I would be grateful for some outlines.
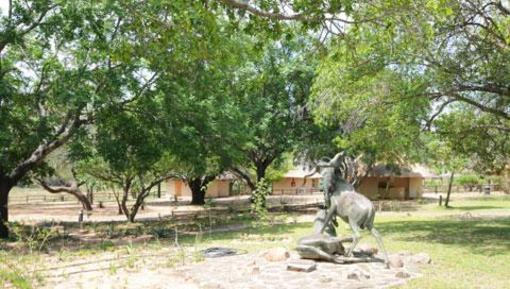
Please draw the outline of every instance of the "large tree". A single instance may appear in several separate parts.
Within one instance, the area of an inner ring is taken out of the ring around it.
[[[114,119],[126,106],[145,96],[148,91],[152,91],[159,78],[171,79],[173,70],[179,71],[187,67],[189,63],[208,53],[203,48],[212,38],[204,41],[208,31],[197,32],[194,27],[208,27],[215,30],[215,9],[203,2],[179,1],[150,1],[143,5],[136,1],[58,1],[34,0],[30,1],[10,1],[6,13],[1,13],[0,24],[0,143],[2,147],[0,154],[0,237],[6,237],[8,233],[5,223],[8,219],[7,201],[11,188],[28,175],[44,175],[48,173],[43,163],[48,154],[75,138],[79,138],[94,130],[84,128],[91,124],[97,125],[101,119]]]
[[[265,177],[267,169],[271,166],[277,167],[283,163],[285,154],[292,151],[305,133],[307,128],[311,123],[308,118],[308,111],[307,104],[314,73],[314,57],[310,52],[313,46],[309,39],[298,37],[291,40],[273,41],[263,46],[259,57],[255,57],[241,68],[238,74],[235,89],[237,93],[238,105],[242,115],[243,129],[246,134],[246,142],[239,142],[237,148],[243,154],[243,158],[233,167],[233,171],[245,179],[250,188],[254,191],[256,183]]]
[[[343,79],[348,76],[354,81],[371,78],[383,74],[392,73],[397,81],[388,81],[385,86],[405,98],[420,98],[430,105],[429,119],[423,123],[428,128],[432,127],[434,119],[454,103],[464,103],[481,113],[488,114],[500,120],[497,126],[503,132],[508,130],[508,120],[510,116],[509,62],[510,50],[508,26],[510,22],[510,2],[503,0],[490,1],[482,0],[388,1],[278,1],[246,1],[222,0],[226,6],[251,15],[258,20],[252,22],[277,23],[284,21],[298,21],[304,23],[306,28],[322,29],[321,37],[328,45],[329,55],[325,63],[336,63],[329,72]],[[339,80],[338,91],[349,88],[352,83],[344,83]],[[333,70],[343,65],[342,70]]]
[[[83,126],[92,122],[97,112],[109,106],[119,106],[144,92],[146,83],[134,75],[144,67],[137,57],[125,57],[130,53],[136,55],[136,41],[130,36],[129,27],[131,20],[128,15],[120,15],[121,10],[113,4],[103,3],[92,4],[88,1],[9,1],[8,12],[2,14],[0,20],[0,141],[2,148],[0,152],[0,237],[6,237],[8,233],[5,223],[8,219],[7,201],[11,188],[30,173],[37,174],[44,173],[44,160],[47,155],[67,142],[75,135],[83,132]]]

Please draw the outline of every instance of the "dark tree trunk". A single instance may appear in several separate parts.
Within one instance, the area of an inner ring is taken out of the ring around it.
[[[449,207],[449,203],[452,187],[454,176],[454,172],[452,172],[450,176],[448,187],[447,195],[445,201],[445,207]]]
[[[211,175],[207,176],[202,176],[200,177],[192,178],[187,181],[190,188],[192,195],[191,205],[204,205],[205,203],[206,189],[207,185],[215,179],[215,176]]]
[[[86,187],[87,193],[87,198],[92,206],[93,202],[94,204],[94,189],[91,185],[91,187]]]
[[[256,174],[257,180],[256,178],[257,184],[261,179],[265,178],[265,175],[268,165],[267,165],[263,163],[257,163],[256,166]]]
[[[135,218],[139,210],[143,203],[139,203],[138,200],[131,208],[130,212],[127,214],[128,220],[129,222],[133,223],[135,222]]]
[[[9,193],[13,186],[11,181],[9,179],[1,178],[0,179],[0,239],[5,239],[9,237],[9,232],[7,224],[8,220],[8,197]]]
[[[82,205],[83,208],[88,211],[92,211],[93,209],[89,199],[84,195],[80,192],[80,194],[73,194],[79,201]]]
[[[201,186],[201,182],[200,178],[196,178],[189,181],[189,184],[192,195],[191,205],[204,205],[205,203],[205,199],[206,189]]]

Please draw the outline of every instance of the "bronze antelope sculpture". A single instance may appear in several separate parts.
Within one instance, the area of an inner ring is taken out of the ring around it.
[[[320,231],[322,235],[329,224],[334,222],[336,216],[340,217],[344,222],[348,223],[352,231],[352,243],[350,247],[346,252],[345,256],[351,257],[356,246],[361,238],[360,231],[366,228],[376,240],[380,251],[383,253],[386,266],[388,266],[388,257],[381,236],[374,227],[375,209],[372,202],[365,196],[356,192],[353,186],[345,180],[345,176],[352,167],[349,169],[349,164],[345,159],[344,153],[338,153],[335,157],[328,162],[319,162],[315,170],[312,174],[319,168],[325,168],[323,175],[323,187],[327,212],[324,223]],[[353,163],[351,160],[351,167]]]

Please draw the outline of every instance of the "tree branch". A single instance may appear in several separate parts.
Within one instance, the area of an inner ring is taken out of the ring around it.
[[[78,109],[74,117],[73,121],[69,123],[69,119],[72,114],[73,113],[69,112],[60,128],[57,131],[53,138],[53,140],[44,142],[37,147],[31,154],[28,158],[23,161],[14,168],[8,176],[16,183],[31,169],[36,165],[42,161],[47,155],[64,144],[68,140],[70,139],[75,132],[84,122],[83,120],[80,120],[80,113],[81,109]]]
[[[255,15],[267,18],[278,20],[309,20],[308,16],[301,14],[295,14],[289,15],[278,13],[264,11],[251,5],[247,3],[240,2],[235,0],[218,0],[228,6],[247,11]]]
[[[70,182],[68,186],[51,186],[45,181],[41,179],[37,179],[38,183],[47,191],[54,194],[59,193],[67,193],[72,195],[78,199],[78,200],[82,205],[85,210],[91,211],[92,209],[90,202],[84,194],[83,196],[83,194],[79,188],[78,184],[75,182]]]
[[[241,169],[235,167],[230,169],[233,173],[244,179],[250,188],[250,189],[255,190],[256,186],[255,185],[248,174],[247,173],[242,171]]]

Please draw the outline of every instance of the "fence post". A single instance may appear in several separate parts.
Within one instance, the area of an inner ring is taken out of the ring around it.
[[[158,183],[157,192],[157,197],[160,198],[161,198],[161,183]]]
[[[442,195],[440,195],[439,198],[439,206],[442,206]]]

